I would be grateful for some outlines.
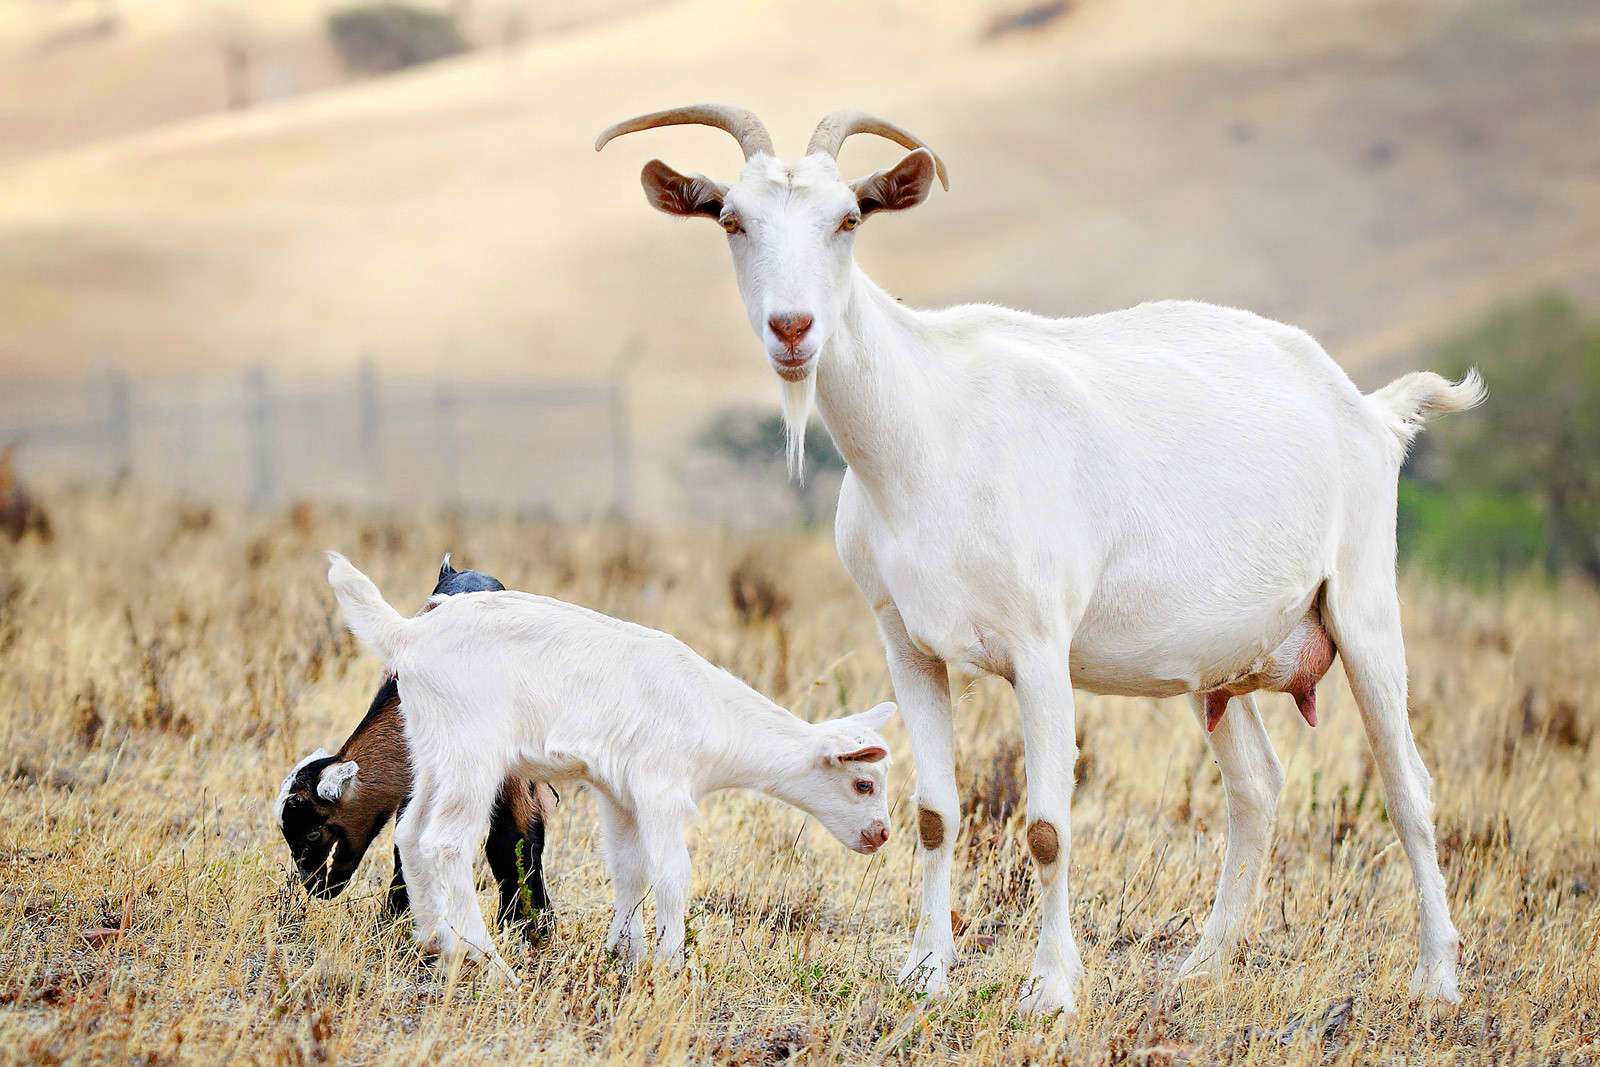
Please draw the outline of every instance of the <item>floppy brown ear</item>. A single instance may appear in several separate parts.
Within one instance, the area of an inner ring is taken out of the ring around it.
[[[835,758],[841,763],[850,762],[857,762],[872,763],[881,761],[888,756],[887,750],[880,746],[869,746],[855,751],[839,755]]]
[[[852,183],[861,215],[866,216],[878,211],[898,211],[916,206],[927,199],[936,176],[936,165],[932,153],[926,149],[919,149],[910,153],[892,168],[873,173]]]
[[[656,209],[669,214],[683,216],[703,215],[715,219],[720,216],[727,187],[701,174],[685,175],[678,172],[657,158],[647,163],[641,173],[641,182],[648,200]]]

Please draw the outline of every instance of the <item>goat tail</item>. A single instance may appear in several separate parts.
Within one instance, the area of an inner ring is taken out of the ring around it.
[[[1487,396],[1487,388],[1479,372],[1474,367],[1458,382],[1452,382],[1438,374],[1427,371],[1409,373],[1366,396],[1404,451],[1428,422],[1436,416],[1471,409],[1483,403]]]
[[[401,650],[406,621],[382,596],[376,585],[341,554],[330,551],[326,554],[330,564],[328,580],[338,601],[349,629],[359,642],[379,657],[391,669]]]

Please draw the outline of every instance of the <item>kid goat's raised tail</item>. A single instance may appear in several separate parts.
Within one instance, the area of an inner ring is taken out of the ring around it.
[[[1487,389],[1478,371],[1472,368],[1459,382],[1452,382],[1437,373],[1422,371],[1407,374],[1366,396],[1397,438],[1402,450],[1407,448],[1426,423],[1436,416],[1470,409],[1482,403],[1487,396]]]
[[[391,666],[401,650],[403,633],[406,621],[383,597],[373,582],[355,567],[342,554],[330,551],[326,554],[330,564],[328,580],[337,599],[349,629],[359,642],[380,658],[386,666]]]

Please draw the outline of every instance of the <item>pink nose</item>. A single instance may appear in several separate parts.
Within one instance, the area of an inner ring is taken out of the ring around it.
[[[806,314],[781,314],[771,316],[768,321],[768,326],[776,337],[790,350],[795,349],[814,323],[814,317]]]
[[[881,826],[867,830],[862,833],[862,842],[864,847],[875,850],[883,846],[889,840],[889,829],[885,826]]]

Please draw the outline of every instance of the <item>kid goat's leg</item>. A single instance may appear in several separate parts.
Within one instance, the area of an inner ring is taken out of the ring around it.
[[[648,873],[656,904],[657,959],[676,972],[684,964],[686,909],[691,880],[691,861],[685,838],[685,819],[675,813],[670,804],[660,810],[638,815],[639,837],[648,863]]]
[[[1065,648],[1030,657],[1018,663],[1014,683],[1022,717],[1027,789],[1028,845],[1039,872],[1041,887],[1041,930],[1031,975],[1022,992],[1018,1008],[1029,1013],[1074,1012],[1073,988],[1083,970],[1072,930],[1068,870],[1070,850],[1070,813],[1077,749],[1075,738],[1075,707]]]
[[[458,770],[471,764],[468,760],[445,768],[445,773],[418,773],[416,784],[419,794],[428,796],[428,815],[416,837],[415,850],[425,868],[437,878],[435,897],[439,904],[434,931],[442,957],[464,955],[473,960],[486,960],[515,985],[517,979],[495,948],[476,897],[472,864],[474,848],[488,821],[500,779]],[[415,905],[420,922],[423,913],[419,902]]]
[[[396,825],[394,840],[400,862],[397,876],[403,878],[411,912],[413,937],[424,952],[438,952],[439,944],[435,934],[439,924],[442,905],[440,874],[422,854],[420,846],[428,809],[427,798],[416,795],[416,788],[421,782],[420,772],[413,781],[413,796],[406,805]]]
[[[397,919],[407,913],[410,908],[406,879],[399,842],[400,838],[400,824],[404,817],[409,805],[409,797],[400,803],[395,822],[393,874],[386,899],[386,906],[391,916]]]
[[[1277,805],[1285,774],[1265,729],[1253,696],[1234,697],[1217,728],[1207,735],[1222,778],[1227,804],[1228,823],[1226,843],[1214,905],[1197,946],[1178,968],[1178,978],[1201,974],[1225,965],[1250,914],[1272,838]],[[1190,698],[1199,721],[1205,721],[1205,697],[1194,693]]]
[[[921,653],[910,639],[898,610],[890,605],[879,610],[878,619],[897,703],[908,731],[917,778],[918,834],[924,852],[921,915],[909,956],[898,977],[901,982],[934,996],[948,991],[948,969],[955,961],[951,913],[951,873],[954,842],[959,826],[959,802],[954,773],[953,729],[948,676],[944,662]]]
[[[498,886],[500,903],[496,921],[503,926],[522,925],[524,937],[536,942],[550,927],[549,904],[543,878],[544,824],[529,783],[519,776],[507,777],[494,806],[485,852]]]
[[[1411,996],[1457,1003],[1460,999],[1457,986],[1458,934],[1450,918],[1446,887],[1437,862],[1430,792],[1432,780],[1417,750],[1408,720],[1407,675],[1398,598],[1394,583],[1391,544],[1388,565],[1346,575],[1329,584],[1329,603],[1336,642],[1382,779],[1389,817],[1410,862],[1419,906],[1420,928],[1419,960],[1408,984]]]
[[[646,946],[642,912],[647,885],[647,858],[633,814],[608,797],[599,796],[597,805],[601,819],[602,841],[606,862],[615,890],[615,906],[606,944],[607,951],[614,952],[630,963],[641,957]]]

